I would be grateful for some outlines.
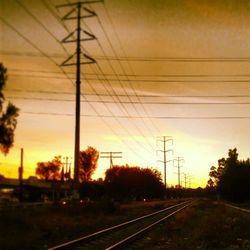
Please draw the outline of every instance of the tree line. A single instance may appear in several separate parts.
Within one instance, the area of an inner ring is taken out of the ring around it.
[[[218,194],[222,198],[231,201],[238,202],[242,202],[250,199],[250,159],[244,160],[239,160],[238,157],[237,149],[235,148],[229,150],[227,158],[222,158],[218,160],[218,167],[213,166],[210,168],[209,177],[210,177],[207,184],[207,189]]]
[[[64,165],[62,161],[62,157],[60,156],[55,156],[51,161],[43,162],[39,162],[38,161],[37,166],[35,171],[38,178],[43,180],[50,181],[58,181],[71,180],[71,169],[70,169],[66,172],[66,168],[64,168]],[[81,150],[79,156],[79,180],[80,182],[87,181],[91,180],[91,178],[97,167],[97,163],[99,158],[99,153],[94,147],[88,146],[86,150]]]
[[[92,176],[96,169],[99,157],[99,152],[95,148],[88,146],[86,150],[81,150],[79,160],[79,171],[80,193],[82,197],[97,198],[105,195],[116,200],[123,199],[146,199],[159,198],[164,196],[165,187],[162,181],[161,174],[158,170],[150,168],[143,168],[136,166],[131,166],[127,165],[123,166],[114,166],[106,170],[104,180],[92,181]],[[38,178],[47,181],[65,181],[65,176],[67,181],[73,181],[69,172],[65,173],[65,171],[61,156],[56,156],[50,161],[37,163],[36,174]],[[69,177],[65,175],[69,173]]]

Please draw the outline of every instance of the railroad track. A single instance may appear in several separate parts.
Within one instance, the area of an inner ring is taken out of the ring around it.
[[[48,250],[66,249],[89,250],[99,250],[106,249],[104,250],[118,249],[122,249],[126,248],[134,242],[140,238],[148,231],[153,227],[184,209],[193,203],[192,199],[184,202],[174,205],[168,207],[156,212],[122,223],[112,227],[108,228],[102,230],[82,237],[50,248]]]

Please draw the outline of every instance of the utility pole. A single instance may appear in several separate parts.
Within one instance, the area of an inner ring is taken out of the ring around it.
[[[100,0],[95,0],[91,1],[87,1],[71,3],[62,5],[58,5],[57,8],[72,7],[72,8],[61,20],[76,20],[76,29],[63,39],[61,43],[76,43],[76,52],[63,62],[61,66],[76,66],[76,95],[75,118],[75,137],[74,160],[74,182],[77,189],[79,182],[79,163],[80,141],[80,106],[81,84],[81,64],[91,64],[97,62],[93,58],[86,54],[82,54],[81,50],[81,41],[87,41],[97,39],[94,35],[85,30],[81,29],[81,19],[96,16],[96,13],[88,9],[85,5],[100,2],[104,2]],[[76,62],[71,62],[74,56],[76,56]],[[85,61],[81,61],[81,57],[83,55]],[[86,13],[82,15],[82,10]],[[81,37],[83,33],[86,37]],[[74,38],[76,33],[76,39]]]
[[[191,175],[188,175],[189,187],[190,189],[191,187],[191,182],[193,178]]]
[[[23,148],[21,148],[20,161],[20,167],[18,168],[19,178],[19,189],[20,187],[19,194],[19,200],[22,201],[23,197],[23,157],[24,153],[23,152]]]
[[[164,184],[166,188],[166,166],[167,162],[173,161],[171,160],[167,160],[166,157],[166,153],[168,152],[172,152],[173,155],[173,150],[171,149],[166,150],[166,143],[170,141],[172,142],[172,146],[173,144],[173,140],[172,136],[162,136],[158,138],[157,141],[158,143],[158,141],[163,143],[163,150],[157,150],[157,152],[162,152],[163,154],[163,156],[164,160],[162,161],[163,160],[158,160],[158,161],[163,163],[164,165]]]
[[[71,175],[70,171],[71,172],[70,168],[71,164],[71,162],[69,162],[69,159],[72,159],[72,157],[69,157],[67,156],[62,158],[66,160],[65,161],[63,164],[65,167],[65,173],[64,175],[66,180],[70,180],[70,173]]]
[[[180,177],[180,169],[182,166],[180,164],[181,161],[184,161],[184,158],[180,157],[177,157],[173,160],[176,161],[177,161],[177,166],[176,166],[178,169],[178,174],[177,172],[178,176],[178,188],[182,187],[181,186]]]
[[[113,164],[113,159],[116,158],[122,158],[121,154],[123,153],[121,152],[100,152],[100,154],[104,154],[99,158],[109,158],[110,160],[110,167],[111,169],[114,165]]]
[[[183,175],[184,179],[184,184],[186,190],[187,187],[187,182],[188,176],[185,172]]]

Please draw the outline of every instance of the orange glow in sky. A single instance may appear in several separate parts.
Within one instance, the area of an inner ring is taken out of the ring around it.
[[[163,159],[163,155],[156,150],[163,150],[163,144],[157,141],[158,136],[173,136],[173,144],[167,143],[167,149],[173,149],[174,154],[167,152],[167,159],[171,160],[177,157],[183,157],[181,172],[192,176],[192,187],[205,186],[210,167],[217,164],[217,160],[227,156],[228,149],[237,147],[240,159],[248,159],[250,144],[250,92],[249,79],[250,29],[249,2],[241,0],[220,1],[198,0],[187,1],[153,0],[105,0],[105,3],[86,5],[99,16],[82,20],[82,28],[96,35],[97,40],[82,42],[82,50],[96,59],[97,64],[89,65],[82,65],[81,104],[81,150],[90,145],[101,151],[122,151],[122,159],[114,159],[114,164],[126,164],[144,167],[155,167],[163,173],[163,164],[158,161]],[[37,161],[50,161],[56,155],[74,157],[75,67],[59,67],[60,64],[75,52],[75,44],[64,44],[60,43],[75,27],[75,21],[59,21],[69,11],[70,7],[57,9],[56,5],[74,1],[56,0],[32,1],[25,0],[19,1],[0,0],[0,60],[8,70],[8,78],[5,93],[6,99],[12,101],[20,110],[15,138],[15,145],[6,157],[1,154],[0,163],[0,173],[7,177],[17,177],[20,158],[20,148],[24,148],[24,177],[34,175]],[[167,162],[167,184],[177,185],[177,168]],[[99,166],[93,178],[103,177],[105,171],[109,166],[109,159],[99,159]]]

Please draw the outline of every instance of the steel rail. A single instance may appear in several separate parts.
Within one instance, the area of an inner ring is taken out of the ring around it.
[[[250,209],[246,209],[241,207],[235,206],[224,202],[221,204],[225,204],[223,205],[236,209],[241,211],[250,213]]]
[[[186,204],[191,203],[190,200],[168,207],[153,213],[136,218],[122,223],[93,233],[76,239],[63,243],[53,247],[48,248],[48,250],[66,249],[72,247],[76,245],[84,242],[101,236],[105,234],[106,233],[110,233],[115,230],[120,229],[129,225],[145,219],[148,218],[152,217],[158,214],[163,213],[169,210]]]
[[[136,237],[144,233],[148,230],[170,217],[182,210],[191,205],[192,202],[190,202],[190,203],[178,209],[164,217],[151,224],[135,233],[122,240],[107,248],[104,250],[110,250],[117,249],[119,247],[123,246],[127,244]]]

